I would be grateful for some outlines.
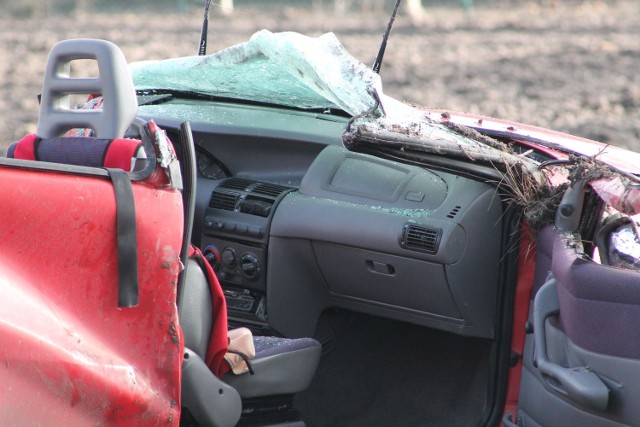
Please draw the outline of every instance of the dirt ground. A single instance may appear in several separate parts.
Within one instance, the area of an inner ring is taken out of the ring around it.
[[[381,73],[386,93],[399,99],[428,106],[478,113],[551,128],[640,151],[640,46],[638,40],[640,25],[640,2],[635,0],[585,1],[522,0],[516,7],[497,1],[485,3],[477,1],[472,16],[466,16],[458,2],[451,1],[448,6],[431,6],[423,22],[412,22],[405,16],[400,16],[393,31]],[[35,130],[38,110],[36,96],[39,92],[48,51],[57,40],[75,37],[105,38],[119,44],[129,61],[196,54],[200,29],[201,10],[192,7],[189,13],[135,13],[45,17],[22,19],[0,16],[0,76],[0,129],[4,130],[0,143],[0,155],[9,143]],[[223,18],[212,14],[209,31],[209,52],[247,39],[255,31],[264,28],[274,31],[293,30],[314,36],[332,30],[352,54],[367,64],[373,63],[388,18],[382,15],[370,13],[338,17],[331,13],[289,7],[284,9],[237,9],[235,16]]]

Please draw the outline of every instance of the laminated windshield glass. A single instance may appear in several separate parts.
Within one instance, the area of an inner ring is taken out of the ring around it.
[[[371,69],[350,55],[340,43],[333,33],[328,33],[316,38],[308,37],[294,32],[276,33],[263,30],[252,36],[249,41],[210,55],[178,58],[161,61],[148,61],[131,64],[131,71],[137,90],[168,90],[183,91],[220,97],[236,98],[261,103],[275,104],[303,109],[340,109],[352,115],[358,115],[376,105],[371,93],[375,90],[381,93],[380,78]]]

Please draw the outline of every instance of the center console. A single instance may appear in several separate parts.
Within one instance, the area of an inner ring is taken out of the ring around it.
[[[254,324],[258,326],[266,326],[266,266],[268,231],[276,204],[293,188],[280,185],[235,177],[224,180],[212,191],[208,205],[205,210],[202,245],[203,253],[216,272],[223,288],[228,308],[230,323],[236,319],[243,324]]]

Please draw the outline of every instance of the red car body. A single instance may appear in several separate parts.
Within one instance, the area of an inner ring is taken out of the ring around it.
[[[567,158],[569,154],[574,154],[587,157],[594,157],[620,170],[634,174],[640,173],[640,154],[615,146],[540,127],[483,116],[467,114],[460,112],[451,112],[443,110],[427,110],[426,115],[436,121],[441,120],[448,121],[475,129],[482,133],[503,137],[517,141],[521,145],[530,146],[551,158]]]
[[[0,194],[0,220],[4,225],[0,234],[0,332],[3,385],[0,389],[0,419],[3,425],[108,425],[177,425],[180,413],[180,377],[183,348],[175,301],[182,233],[182,201],[180,193],[165,182],[141,182],[133,185],[137,209],[139,290],[139,305],[128,308],[118,308],[115,200],[109,179],[52,171],[44,172],[23,167],[1,167],[3,185]]]

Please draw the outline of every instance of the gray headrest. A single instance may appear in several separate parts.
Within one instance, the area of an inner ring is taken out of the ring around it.
[[[58,137],[71,128],[89,128],[95,130],[95,137],[107,139],[122,138],[137,114],[137,98],[125,57],[117,46],[108,41],[95,39],[73,39],[58,42],[50,52],[44,78],[37,131],[37,135],[42,138]],[[71,61],[90,59],[97,60],[99,76],[84,78],[70,78]],[[85,110],[71,109],[69,95],[81,95],[100,94],[104,97],[101,109]]]

